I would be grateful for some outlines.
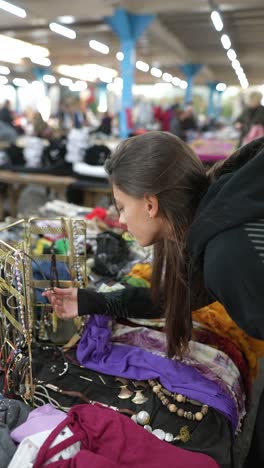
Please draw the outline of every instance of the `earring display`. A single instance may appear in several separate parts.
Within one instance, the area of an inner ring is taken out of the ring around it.
[[[86,260],[86,224],[84,220],[63,218],[55,219],[32,218],[28,220],[23,219],[2,228],[5,240],[12,229],[20,229],[21,235],[18,241],[12,240],[12,244],[0,239],[0,303],[1,307],[0,316],[0,369],[5,375],[3,392],[6,397],[17,395],[33,405],[33,397],[35,389],[34,378],[33,351],[40,343],[47,344],[64,344],[79,330],[83,323],[71,321],[63,326],[52,309],[51,305],[42,297],[41,293],[45,288],[62,287],[87,287]],[[51,248],[39,252],[36,247],[37,240],[45,238],[49,239]],[[68,372],[64,365],[62,372]]]

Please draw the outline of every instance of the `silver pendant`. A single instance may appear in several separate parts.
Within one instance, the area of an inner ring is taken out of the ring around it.
[[[135,404],[139,404],[139,405],[144,403],[149,400],[148,399],[147,397],[146,397],[142,394],[143,390],[136,390],[136,394],[134,398],[132,400]]]
[[[123,399],[129,399],[133,394],[133,392],[128,389],[127,386],[128,385],[124,385],[120,386],[120,392],[118,396],[118,398]]]

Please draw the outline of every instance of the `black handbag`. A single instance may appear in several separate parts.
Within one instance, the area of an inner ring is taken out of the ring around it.
[[[111,231],[105,231],[97,235],[97,248],[94,260],[95,262],[93,269],[95,273],[104,276],[108,276],[115,277],[118,273],[124,266],[127,263],[129,254],[129,249],[125,240],[118,234]]]

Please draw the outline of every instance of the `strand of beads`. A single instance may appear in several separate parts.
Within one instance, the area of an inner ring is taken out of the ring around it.
[[[80,256],[79,251],[78,234],[77,221],[73,219],[72,224],[73,234],[74,254],[75,261],[74,262],[76,271],[77,281],[83,285],[83,278],[81,269]]]
[[[178,435],[174,437],[172,433],[166,432],[162,429],[158,428],[154,429],[153,430],[150,424],[150,416],[148,412],[143,410],[136,414],[131,416],[131,418],[135,423],[144,427],[144,429],[151,433],[161,440],[169,443],[180,440],[185,443],[190,439],[190,433],[188,427],[186,426],[181,427]]]
[[[23,329],[23,333],[26,340],[27,334],[27,332],[25,320],[25,310],[22,301],[22,289],[21,274],[19,268],[19,253],[17,250],[14,254],[14,275],[15,277],[18,294],[18,298],[19,312],[20,319]]]
[[[188,420],[201,421],[208,412],[208,405],[205,405],[195,400],[190,399],[185,396],[181,394],[171,392],[162,386],[158,381],[152,379],[147,381],[148,382],[153,392],[160,400],[163,405],[166,406],[171,413],[174,413],[181,417],[188,419]],[[169,399],[170,398],[176,402],[181,404],[188,403],[201,407],[200,411],[194,413],[190,411],[186,411],[182,408],[178,408],[176,404]]]

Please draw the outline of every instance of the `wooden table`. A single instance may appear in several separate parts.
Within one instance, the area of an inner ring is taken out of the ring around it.
[[[83,192],[83,204],[87,207],[93,207],[97,206],[99,200],[103,194],[109,196],[112,192],[107,180],[103,181],[93,178],[85,178],[79,179],[75,177],[31,172],[23,172],[8,170],[0,170],[0,182],[7,184],[7,195],[8,199],[10,216],[15,218],[17,214],[17,203],[22,188],[30,184],[42,186],[54,190],[56,197],[63,200],[66,200],[66,192],[68,187],[77,188]],[[4,216],[4,200],[5,194],[0,191],[0,220],[3,220]]]
[[[9,171],[4,170],[0,172],[0,182],[7,184],[7,192],[9,204],[9,212],[12,217],[16,217],[17,213],[17,203],[20,192],[23,187],[31,184],[43,186],[47,188],[52,189],[55,191],[57,197],[60,199],[66,200],[66,189],[76,181],[75,177],[63,176],[56,176],[48,174]],[[4,194],[0,192],[0,220],[3,220],[4,214],[3,206],[4,204]]]

